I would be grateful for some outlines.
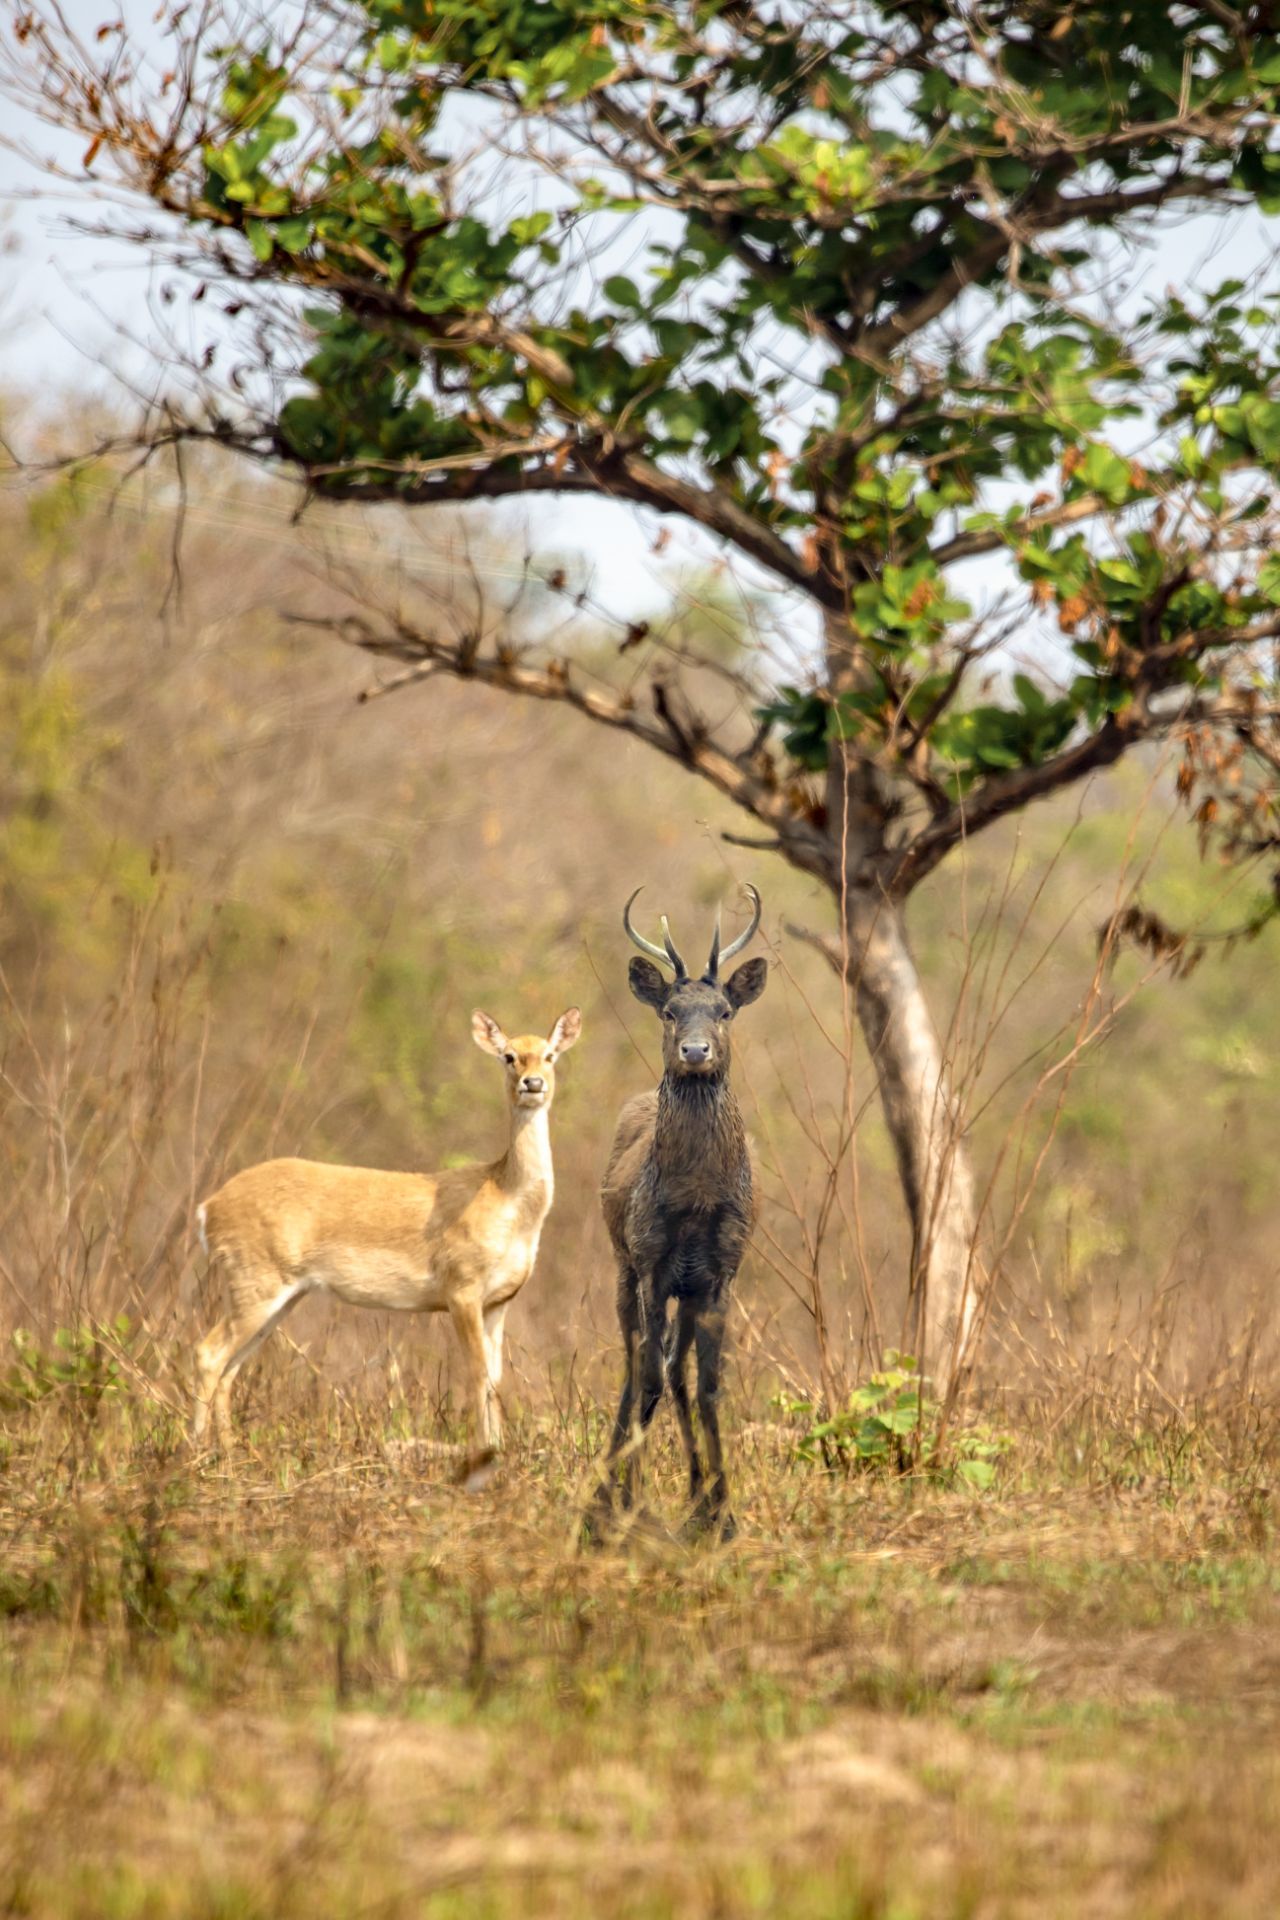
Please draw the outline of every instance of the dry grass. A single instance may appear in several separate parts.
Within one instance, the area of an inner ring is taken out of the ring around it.
[[[458,1491],[437,1449],[408,1447],[367,1418],[342,1430],[302,1416],[256,1432],[234,1472],[185,1460],[168,1417],[114,1391],[99,1401],[67,1386],[5,1414],[0,1611],[0,1911],[26,1915],[753,1915],[1259,1915],[1280,1904],[1280,1562],[1276,1553],[1274,1424],[1121,1422],[1103,1405],[1065,1428],[1032,1408],[991,1496],[897,1475],[836,1479],[794,1462],[786,1429],[759,1422],[737,1434],[738,1543],[691,1552],[666,1530],[679,1516],[679,1463],[663,1431],[649,1471],[649,1522],[604,1554],[580,1551],[573,1522],[593,1437],[577,1421],[520,1425],[499,1478],[479,1497]]]

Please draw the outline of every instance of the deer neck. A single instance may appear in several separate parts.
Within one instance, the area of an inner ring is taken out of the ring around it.
[[[668,1181],[675,1180],[683,1187],[689,1184],[714,1186],[717,1173],[740,1159],[746,1147],[740,1112],[726,1073],[712,1076],[664,1075],[660,1084],[653,1150],[660,1174]]]
[[[508,1151],[498,1170],[498,1184],[509,1192],[530,1195],[540,1199],[549,1207],[553,1191],[553,1171],[549,1127],[549,1107],[543,1106],[537,1109],[513,1108],[511,1112],[511,1127]]]

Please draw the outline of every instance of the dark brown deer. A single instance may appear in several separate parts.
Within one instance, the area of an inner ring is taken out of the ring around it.
[[[729,1079],[732,1019],[765,990],[767,962],[754,957],[721,983],[719,968],[747,945],[760,925],[761,903],[755,888],[748,887],[754,914],[747,930],[722,951],[719,915],[704,975],[691,979],[663,916],[663,948],[640,937],[630,921],[634,892],[623,911],[624,929],[646,958],[630,961],[630,991],[659,1015],[662,1025],[664,1074],[657,1089],[630,1100],[620,1117],[602,1189],[603,1211],[618,1262],[618,1313],[627,1355],[627,1370],[596,1514],[612,1506],[615,1462],[627,1452],[623,1498],[634,1499],[640,1442],[669,1382],[690,1469],[691,1530],[716,1529],[726,1538],[733,1534],[717,1408],[723,1349],[732,1286],[754,1223],[757,1205],[751,1158],[742,1119]],[[708,1457],[705,1473],[694,1433],[686,1372],[690,1346],[696,1353],[697,1406]],[[672,968],[675,978],[667,982],[655,961]]]

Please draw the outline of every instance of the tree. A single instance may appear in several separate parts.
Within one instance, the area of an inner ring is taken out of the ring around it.
[[[275,364],[271,381],[239,368],[233,406],[190,386],[183,413],[150,425],[152,443],[204,434],[295,469],[313,497],[416,504],[591,493],[688,519],[807,603],[821,619],[810,672],[790,685],[739,675],[753,727],[713,726],[658,652],[637,695],[604,692],[544,650],[364,622],[347,636],[408,663],[407,679],[445,672],[574,707],[674,758],[754,817],[755,838],[831,888],[838,931],[809,935],[849,981],[878,1076],[913,1229],[913,1280],[936,1373],[951,1376],[964,1359],[973,1302],[974,1182],[941,1047],[909,949],[904,904],[950,853],[989,824],[1155,740],[1173,745],[1181,797],[1228,856],[1272,862],[1280,845],[1280,575],[1271,487],[1280,459],[1280,300],[1234,279],[1146,298],[1113,290],[1128,245],[1191,211],[1280,210],[1280,3],[1087,0],[769,0],[333,0],[282,19],[176,10],[164,79],[150,82],[112,23],[82,44],[54,9],[18,7],[9,88],[86,142],[83,163],[167,215],[178,255],[235,289]],[[954,570],[984,555],[1008,581],[998,617],[974,617]],[[1016,631],[1041,664],[1013,674],[1000,647]]]

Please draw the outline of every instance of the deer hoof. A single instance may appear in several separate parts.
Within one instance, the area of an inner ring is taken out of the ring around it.
[[[738,1529],[736,1520],[728,1508],[717,1510],[701,1503],[689,1514],[681,1529],[681,1538],[688,1543],[713,1541],[719,1544],[727,1544],[737,1537]]]
[[[580,1544],[585,1549],[599,1551],[604,1548],[613,1529],[613,1516],[610,1509],[593,1505],[582,1514],[580,1530]]]
[[[479,1452],[464,1461],[458,1475],[458,1483],[465,1492],[473,1494],[484,1490],[495,1477],[499,1462],[499,1455],[497,1449],[490,1447]]]

